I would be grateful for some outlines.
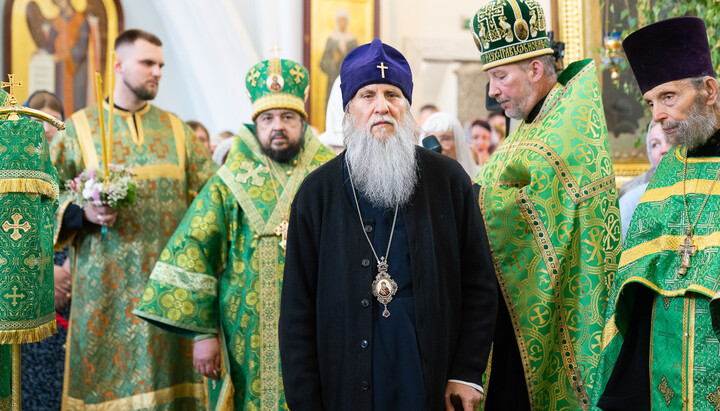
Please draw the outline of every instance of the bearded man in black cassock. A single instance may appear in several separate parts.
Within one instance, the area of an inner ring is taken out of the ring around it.
[[[466,411],[474,410],[482,398],[481,378],[487,364],[497,307],[495,283],[488,242],[472,183],[458,162],[414,145],[420,130],[409,111],[413,83],[409,66],[401,53],[377,40],[354,49],[344,60],[341,71],[341,87],[343,96],[345,153],[323,165],[303,182],[292,205],[279,326],[280,349],[285,393],[291,410],[452,410],[450,396],[457,393]]]

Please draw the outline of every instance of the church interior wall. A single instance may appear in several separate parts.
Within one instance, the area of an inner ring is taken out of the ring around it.
[[[302,62],[303,6],[300,0],[219,0],[211,2],[198,2],[194,0],[157,0],[151,1],[121,0],[126,28],[141,28],[157,34],[164,42],[165,67],[158,95],[153,103],[178,115],[185,120],[195,119],[204,123],[212,134],[228,129],[235,130],[251,116],[251,105],[245,90],[244,78],[250,67],[257,62],[272,56],[271,47],[280,44],[282,57]],[[434,103],[442,110],[458,115],[458,79],[456,72],[462,64],[480,60],[467,25],[479,6],[477,0],[380,0],[380,36],[383,41],[394,46],[407,55],[414,73],[414,113],[425,103]],[[542,7],[550,14],[550,0],[541,0]],[[0,0],[3,11],[7,0]],[[3,22],[0,18],[0,30],[4,31]]]

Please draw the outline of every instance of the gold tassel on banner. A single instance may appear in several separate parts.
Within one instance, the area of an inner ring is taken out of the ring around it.
[[[0,179],[0,193],[22,192],[25,193],[35,193],[44,195],[50,198],[54,201],[57,199],[58,194],[53,186],[48,182],[41,180],[25,178],[13,178],[11,179]]]
[[[37,342],[49,337],[57,332],[56,320],[51,321],[33,329],[10,330],[0,331],[0,344],[23,343],[30,343]]]

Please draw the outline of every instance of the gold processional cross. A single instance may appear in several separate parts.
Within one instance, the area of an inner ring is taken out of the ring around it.
[[[679,245],[678,254],[682,256],[679,269],[678,268],[677,274],[683,276],[687,274],[687,271],[690,267],[690,257],[694,256],[696,252],[696,248],[690,235],[688,235],[684,240],[684,242]]]
[[[9,101],[10,105],[17,105],[17,101],[15,95],[15,88],[23,86],[21,81],[15,82],[14,79],[14,74],[8,74],[9,82],[0,82],[0,87],[3,88],[9,87],[9,91],[10,99]]]
[[[385,67],[384,62],[381,62],[381,64],[375,67],[381,70],[381,75],[384,80],[385,77],[385,70],[390,68],[386,66]]]

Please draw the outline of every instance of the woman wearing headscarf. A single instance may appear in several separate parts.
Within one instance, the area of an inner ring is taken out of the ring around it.
[[[421,139],[429,135],[435,135],[437,138],[442,148],[442,154],[456,160],[460,163],[471,178],[476,176],[480,169],[473,159],[463,128],[457,118],[445,112],[437,112],[429,117],[423,125],[423,132]]]

